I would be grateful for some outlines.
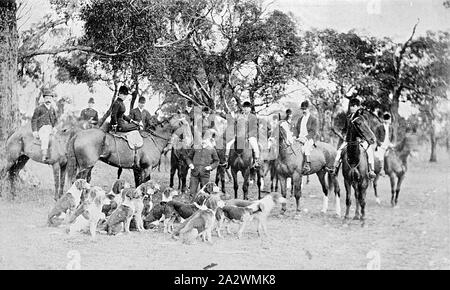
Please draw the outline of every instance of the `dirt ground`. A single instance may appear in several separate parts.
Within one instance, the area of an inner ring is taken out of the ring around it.
[[[260,239],[256,232],[256,224],[252,223],[246,230],[242,239],[238,240],[235,235],[227,235],[221,240],[213,233],[213,244],[203,243],[199,240],[190,246],[174,240],[160,229],[147,231],[142,233],[132,232],[127,235],[113,236],[99,235],[97,241],[92,242],[89,236],[80,233],[71,238],[60,228],[46,228],[46,215],[54,203],[53,199],[51,167],[31,162],[25,168],[41,181],[39,187],[23,186],[14,202],[4,196],[0,200],[0,269],[64,269],[74,267],[84,269],[200,269],[212,263],[218,264],[212,269],[356,269],[377,268],[378,261],[381,269],[450,269],[450,222],[449,175],[450,163],[447,153],[440,151],[438,164],[426,163],[426,154],[420,159],[410,160],[409,170],[399,198],[399,207],[394,209],[390,205],[390,190],[388,177],[380,178],[379,187],[382,204],[376,205],[372,187],[368,190],[367,205],[367,228],[362,228],[359,222],[353,221],[348,225],[334,215],[334,196],[330,197],[330,205],[327,214],[321,214],[322,194],[316,177],[311,177],[311,182],[303,189],[302,209],[308,209],[299,215],[295,215],[295,199],[290,196],[287,215],[279,216],[279,207],[274,210],[268,222],[269,238]],[[110,188],[117,170],[100,163],[94,168],[92,184]],[[164,186],[168,184],[168,167],[163,165],[160,172],[155,172],[152,176]],[[345,192],[341,178],[341,197],[342,213],[345,209]],[[132,182],[131,171],[125,170],[123,177]],[[227,191],[232,192],[232,182],[227,182]],[[251,189],[254,194],[257,188],[252,185]],[[237,224],[231,229],[237,232]]]

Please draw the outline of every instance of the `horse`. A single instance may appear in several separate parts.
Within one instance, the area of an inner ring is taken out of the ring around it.
[[[57,133],[51,136],[49,147],[49,159],[45,162],[42,161],[42,153],[40,145],[40,141],[36,140],[33,136],[31,128],[31,123],[29,122],[22,126],[9,137],[6,142],[6,166],[0,172],[0,179],[3,179],[7,174],[9,180],[12,196],[15,197],[16,188],[15,184],[20,171],[23,169],[27,162],[31,159],[39,163],[48,164],[52,166],[55,185],[55,190],[54,199],[57,200],[62,196],[64,190],[67,162],[67,150],[66,146],[71,136],[84,127],[85,123],[69,116],[56,125]]]
[[[305,173],[303,171],[304,155],[302,152],[302,144],[296,141],[292,142],[288,142],[287,137],[287,133],[283,127],[278,125],[271,136],[274,140],[275,144],[278,143],[278,151],[275,169],[280,182],[281,192],[282,196],[286,198],[287,178],[291,176],[293,183],[293,188],[296,201],[296,211],[300,213],[300,200],[302,193],[302,178]],[[329,172],[337,153],[336,149],[330,144],[322,142],[316,142],[315,147],[311,154],[311,170],[305,174],[308,175],[317,174],[323,193],[323,204],[321,212],[326,213],[328,209],[328,193],[334,190],[336,200],[335,205],[336,215],[339,216],[341,211],[340,204],[340,190],[338,181],[336,176]],[[282,213],[286,212],[286,205],[282,204]]]
[[[363,226],[364,225],[365,215],[365,204],[366,192],[369,182],[368,170],[369,168],[367,152],[361,146],[362,138],[371,144],[375,143],[375,136],[369,126],[364,122],[357,122],[357,127],[354,125],[349,127],[347,133],[349,140],[341,155],[343,161],[342,164],[342,170],[346,192],[346,208],[345,219],[349,219],[349,213],[351,205],[351,191],[353,186],[355,193],[356,206],[354,220],[361,220]]]
[[[167,145],[174,130],[178,128],[189,126],[187,123],[174,117],[169,120],[164,120],[156,125],[156,129],[146,133],[142,147],[138,148],[134,150],[130,148],[126,140],[117,137],[112,134],[97,128],[90,129],[78,132],[70,140],[68,146],[69,169],[68,174],[69,179],[72,183],[76,179],[83,178],[90,182],[92,169],[98,160],[118,168],[133,169],[135,184],[136,187],[150,179],[151,170],[159,165],[161,154]]]
[[[383,160],[375,159],[375,170],[376,176],[373,182],[374,191],[377,203],[380,204],[380,200],[378,196],[377,188],[377,184],[381,171],[381,162],[384,162],[384,170],[386,175],[390,177],[391,193],[391,204],[394,208],[398,202],[398,198],[401,186],[407,171],[407,161],[409,156],[416,150],[417,143],[417,136],[412,134],[406,134],[402,142],[397,146],[393,148],[388,148],[386,152]]]

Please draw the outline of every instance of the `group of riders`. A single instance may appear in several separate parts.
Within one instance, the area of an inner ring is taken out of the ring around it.
[[[195,191],[199,183],[203,184],[209,176],[209,172],[215,168],[219,162],[215,148],[215,142],[213,136],[215,128],[214,119],[210,108],[195,106],[193,102],[189,100],[185,109],[180,112],[183,117],[189,124],[193,133],[199,125],[201,136],[200,148],[196,148],[186,159],[188,165],[191,169],[191,175],[194,179],[191,190]],[[302,145],[302,151],[305,156],[303,171],[307,175],[311,168],[311,155],[319,136],[319,121],[310,113],[310,104],[307,100],[300,104],[301,116],[293,125],[291,108],[286,110],[285,118],[278,124],[287,134],[285,142],[289,145],[299,141]],[[144,108],[146,101],[144,97],[139,98],[137,107],[131,110],[129,115],[126,114],[126,108],[124,103],[129,95],[129,89],[125,86],[121,86],[118,91],[118,95],[111,109],[111,128],[116,132],[128,132],[138,130],[149,130],[152,125],[152,115]],[[43,90],[43,97],[44,102],[35,109],[31,122],[33,137],[41,140],[42,159],[44,163],[47,159],[50,135],[56,131],[55,127],[57,120],[55,111],[51,104],[54,94],[48,90]],[[389,113],[383,113],[382,118],[383,123],[375,129],[376,142],[372,143],[361,138],[360,142],[367,152],[369,167],[369,178],[375,178],[374,165],[375,155],[382,161],[387,149],[393,145],[394,133],[391,124],[391,117]],[[241,122],[245,138],[253,152],[254,160],[253,166],[258,167],[261,163],[261,156],[258,137],[258,119],[250,102],[246,101],[242,105],[242,113],[234,116],[236,122]],[[335,173],[339,165],[342,151],[350,140],[349,132],[350,126],[355,126],[354,121],[357,117],[367,124],[368,120],[364,116],[360,100],[355,97],[349,100],[349,110],[344,129],[345,137],[339,149],[333,166],[329,171]],[[94,99],[90,98],[88,102],[88,107],[81,112],[80,119],[88,122],[93,126],[97,126],[99,121],[97,111],[93,109]],[[226,142],[225,153],[225,162],[227,161],[231,149],[236,142],[236,138],[232,138]],[[182,131],[176,131],[168,145],[174,145],[174,139],[181,140],[185,137]],[[183,146],[192,146],[195,140],[191,140]],[[195,120],[196,116],[201,116],[201,120]],[[243,132],[234,131],[236,136]],[[384,162],[380,162],[382,167]]]

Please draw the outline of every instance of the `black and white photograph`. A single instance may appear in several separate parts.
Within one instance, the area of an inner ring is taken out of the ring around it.
[[[0,0],[0,270],[173,270],[159,278],[165,285],[206,287],[246,285],[281,286],[287,281],[281,270],[450,270],[450,0]]]

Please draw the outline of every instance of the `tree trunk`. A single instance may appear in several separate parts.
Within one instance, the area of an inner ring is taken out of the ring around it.
[[[430,158],[429,162],[437,162],[436,146],[437,142],[435,134],[435,131],[434,124],[431,124],[430,129],[430,133],[431,151]]]
[[[101,127],[106,120],[110,115],[111,113],[112,107],[116,99],[118,92],[118,82],[116,81],[114,81],[114,92],[109,109],[106,112],[99,121],[98,124],[99,127]]]
[[[446,141],[446,145],[447,153],[450,153],[450,137],[448,136],[447,135]]]
[[[10,134],[20,125],[19,114],[19,109],[17,91],[17,76],[18,68],[17,64],[18,50],[18,36],[16,18],[16,14],[17,6],[15,0],[0,0],[0,141],[2,145]]]

